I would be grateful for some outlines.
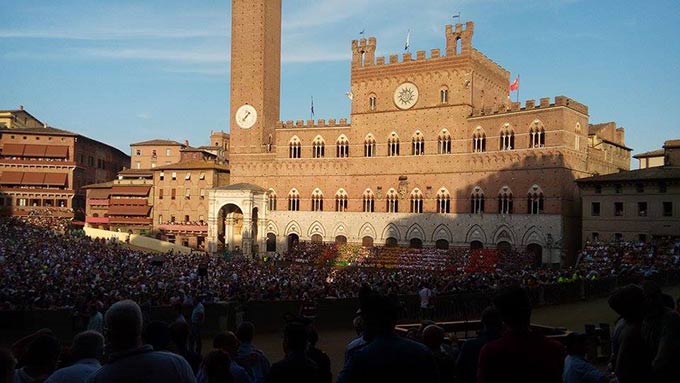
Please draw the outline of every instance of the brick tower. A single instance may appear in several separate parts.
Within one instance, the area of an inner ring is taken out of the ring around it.
[[[280,98],[281,0],[232,0],[231,63],[231,76],[230,131],[232,143],[231,160],[236,163],[247,161],[247,156],[266,152],[273,142],[275,126],[279,118]]]

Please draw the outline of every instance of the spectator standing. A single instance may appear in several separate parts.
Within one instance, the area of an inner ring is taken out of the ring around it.
[[[419,292],[420,304],[421,319],[425,319],[432,320],[433,318],[433,307],[432,309],[433,294],[432,290],[429,288],[428,284],[423,284]]]
[[[59,369],[49,376],[45,383],[85,383],[90,376],[101,367],[100,361],[102,360],[104,348],[104,337],[98,332],[89,330],[78,334],[74,338],[71,351],[73,358],[76,362],[71,366]]]
[[[90,330],[98,332],[103,335],[103,327],[104,323],[103,319],[103,315],[100,310],[100,302],[95,301],[91,303],[89,307],[90,315],[87,326],[87,330]]]
[[[463,344],[456,366],[456,371],[458,378],[461,383],[477,383],[477,371],[479,355],[483,346],[489,342],[500,338],[502,329],[502,320],[500,314],[496,308],[491,306],[486,308],[481,315],[481,330],[478,336],[474,339],[468,340]]]
[[[171,353],[154,351],[150,345],[143,345],[141,337],[143,322],[141,308],[132,300],[123,300],[112,305],[105,314],[106,338],[109,355],[109,362],[94,373],[87,382],[91,383],[126,382],[163,383],[169,382],[186,383],[195,383],[194,375],[187,361],[180,356]]]
[[[23,367],[15,370],[14,379],[15,383],[23,383],[42,382],[55,370],[61,350],[59,342],[52,334],[42,333],[32,339],[24,355],[20,359],[20,363],[22,363]]]
[[[201,371],[205,373],[205,376],[203,382],[208,383],[232,383],[234,381],[229,368],[231,361],[227,353],[219,350],[209,352],[202,364]]]
[[[251,322],[243,321],[237,330],[236,335],[240,343],[237,353],[236,362],[247,370],[255,383],[263,383],[269,372],[271,365],[264,353],[253,345],[254,333],[254,326]]]
[[[321,381],[327,383],[331,383],[332,381],[331,362],[329,357],[326,353],[321,350],[316,346],[319,338],[318,333],[315,329],[311,328],[309,331],[309,346],[307,350],[307,356],[318,366],[321,376]]]
[[[191,333],[190,337],[189,350],[197,353],[200,355],[202,351],[202,329],[205,319],[205,308],[203,304],[203,297],[198,296],[194,301],[195,303],[191,316]]]
[[[660,287],[655,283],[650,281],[643,284],[643,291],[645,295],[646,309],[646,314],[642,322],[641,331],[642,336],[651,353],[653,379],[657,382],[676,382],[680,377],[680,316],[669,306],[673,306],[673,299],[668,303]]]
[[[266,379],[266,383],[287,383],[291,382],[304,383],[320,383],[325,382],[317,365],[308,357],[306,352],[308,347],[309,339],[309,329],[302,323],[294,322],[286,325],[284,332],[283,347],[285,354],[284,359],[273,364]]]
[[[608,377],[585,359],[588,337],[584,334],[571,333],[567,337],[567,355],[565,359],[563,378],[564,383],[606,383],[610,381]]]
[[[530,330],[531,305],[527,294],[525,290],[517,286],[509,288],[498,295],[494,300],[494,304],[498,309],[506,327],[506,332],[500,339],[487,343],[481,350],[478,367],[478,383],[485,383],[562,383],[564,352],[562,345]]]
[[[436,325],[429,325],[422,331],[423,343],[429,348],[433,355],[439,371],[439,381],[442,383],[448,383],[453,382],[455,375],[455,364],[458,356],[444,349],[443,345],[444,339],[444,330],[440,327]]]
[[[229,371],[235,383],[251,383],[253,382],[252,378],[243,367],[238,365],[234,360],[234,357],[237,353],[240,343],[235,335],[231,332],[217,334],[213,341],[213,347],[218,350],[223,352],[230,356]],[[202,383],[207,382],[205,371],[202,368],[197,377],[197,382]]]
[[[377,382],[404,383],[408,382],[431,383],[439,382],[437,366],[431,353],[424,345],[401,337],[394,333],[398,309],[396,304],[392,299],[375,293],[366,288],[362,288],[360,295],[361,312],[366,328],[364,336],[368,342],[364,348],[354,353],[338,380],[339,383]]]
[[[188,362],[195,374],[198,373],[201,362],[201,357],[199,354],[189,350],[187,344],[190,333],[190,326],[185,322],[178,322],[176,321],[170,325],[169,329],[170,333],[170,342],[169,349],[170,351],[183,357]]]

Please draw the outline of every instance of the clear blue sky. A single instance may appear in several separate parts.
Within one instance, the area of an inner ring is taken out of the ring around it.
[[[521,99],[565,95],[590,106],[590,122],[615,121],[626,129],[626,143],[637,152],[660,148],[664,140],[680,137],[680,3],[676,0],[631,1],[595,0],[283,0],[281,120],[309,118],[310,95],[314,97],[316,118],[349,118],[349,104],[344,94],[349,90],[350,41],[362,30],[378,39],[378,56],[402,52],[407,30],[411,30],[411,51],[444,48],[444,25],[456,21],[450,16],[461,11],[462,20],[475,21],[474,46],[515,75],[521,74]],[[188,139],[193,146],[207,144],[210,130],[228,130],[230,1],[122,0],[62,0],[58,1],[0,0],[0,109],[13,109],[23,104],[32,114],[53,126],[73,131],[109,143],[129,153],[129,143],[155,138]]]

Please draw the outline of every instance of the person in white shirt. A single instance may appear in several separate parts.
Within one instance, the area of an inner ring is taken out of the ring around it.
[[[49,376],[45,383],[82,383],[86,382],[87,378],[101,367],[100,361],[103,357],[104,343],[104,337],[99,333],[95,331],[86,331],[78,334],[74,337],[72,349],[73,359],[77,361],[71,366],[59,369]]]
[[[420,301],[420,305],[421,319],[433,319],[433,310],[432,303],[433,293],[431,289],[429,288],[427,284],[424,284],[419,292]]]

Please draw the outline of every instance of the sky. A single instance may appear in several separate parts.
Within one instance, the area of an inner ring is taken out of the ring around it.
[[[475,21],[473,46],[512,73],[511,78],[521,75],[520,100],[564,95],[589,106],[590,123],[615,121],[626,130],[626,144],[637,153],[661,148],[663,141],[680,137],[680,3],[676,0],[416,0],[283,0],[281,99],[281,120],[309,119],[311,96],[314,100],[315,118],[349,118],[350,104],[345,94],[350,88],[351,40],[359,37],[359,31],[377,38],[377,57],[403,53],[406,36],[410,29],[410,51],[445,48],[444,25],[459,22],[451,16],[460,13],[460,21]],[[126,0],[0,0],[0,109],[16,109],[21,105],[43,122],[102,141],[129,153],[129,143],[157,138],[188,141],[195,146],[208,144],[210,131],[229,130],[230,1]]]

